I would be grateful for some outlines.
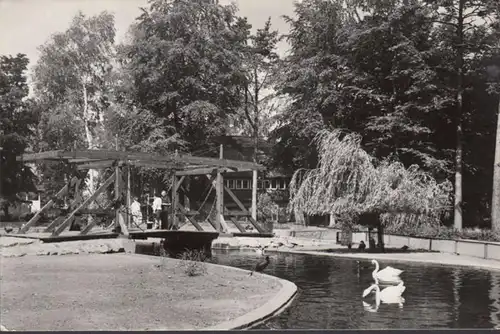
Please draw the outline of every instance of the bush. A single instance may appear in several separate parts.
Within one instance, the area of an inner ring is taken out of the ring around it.
[[[278,207],[276,203],[272,199],[270,195],[266,193],[262,193],[258,195],[257,218],[258,221],[263,222],[273,220],[273,216],[278,216]]]
[[[179,256],[181,260],[180,265],[183,269],[186,274],[191,277],[195,276],[199,276],[203,275],[207,273],[207,267],[204,262],[208,259],[203,251],[195,250],[187,250]]]
[[[453,228],[441,226],[436,227],[423,225],[424,226],[417,226],[413,228],[405,227],[404,229],[400,229],[392,227],[388,227],[384,233],[415,237],[442,239],[454,240],[455,239],[465,239],[481,241],[500,242],[500,233],[490,230],[486,230],[477,228],[473,229],[464,229],[461,231],[456,230]]]

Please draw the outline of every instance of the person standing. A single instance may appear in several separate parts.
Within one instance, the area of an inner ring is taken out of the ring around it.
[[[140,204],[137,196],[133,196],[133,201],[130,206],[130,215],[131,213],[133,223],[138,227],[142,224],[143,217]]]
[[[162,202],[162,198],[160,197],[155,194],[152,206],[153,213],[154,215],[155,225],[155,229],[158,229],[162,227],[161,222]]]
[[[170,200],[165,190],[164,189],[161,193],[162,207],[161,216],[161,221],[162,229],[168,229],[168,230],[172,229],[172,226],[169,226],[174,223],[172,222],[169,223],[168,215],[169,217],[170,209],[171,205]]]

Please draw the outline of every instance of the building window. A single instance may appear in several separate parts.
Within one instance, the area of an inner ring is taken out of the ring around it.
[[[262,189],[262,181],[260,180],[258,180],[257,185],[258,189]]]
[[[280,182],[280,189],[286,189],[287,187],[287,183],[285,179],[281,179]]]
[[[235,185],[236,183],[235,189],[241,189],[242,187],[242,180],[235,180]]]
[[[250,181],[248,180],[243,180],[242,183],[242,189],[248,189],[252,188],[250,186]]]
[[[234,180],[227,180],[228,182],[228,188],[230,189],[234,189]]]
[[[271,187],[269,188],[273,189],[277,189],[278,187],[278,181],[277,179],[273,179],[272,181],[271,179]]]
[[[265,189],[271,188],[270,187],[270,181],[269,180],[265,180],[264,183],[264,185]]]

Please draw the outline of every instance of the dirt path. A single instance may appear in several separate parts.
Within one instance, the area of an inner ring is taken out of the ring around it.
[[[2,325],[11,330],[146,330],[150,329],[183,330],[203,329],[243,315],[263,305],[278,293],[282,286],[278,280],[257,274],[250,277],[246,272],[218,266],[208,265],[206,275],[189,277],[178,260],[128,254],[81,254],[60,256],[32,256],[1,258],[1,313]]]

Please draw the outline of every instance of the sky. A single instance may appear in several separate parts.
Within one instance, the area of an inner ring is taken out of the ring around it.
[[[38,47],[50,38],[52,34],[66,30],[75,14],[80,10],[86,15],[91,16],[106,10],[114,14],[118,42],[122,41],[126,35],[129,26],[140,13],[139,7],[147,7],[147,0],[0,0],[0,55],[15,55],[20,52],[26,54],[30,60],[29,69],[35,64],[39,56]],[[274,27],[281,33],[286,33],[289,25],[282,19],[282,15],[293,16],[293,0],[234,0],[239,8],[239,16],[246,16],[255,29],[261,27],[270,16]],[[279,54],[285,54],[288,48],[286,41],[279,44]],[[231,0],[220,0],[220,4],[228,4]]]

